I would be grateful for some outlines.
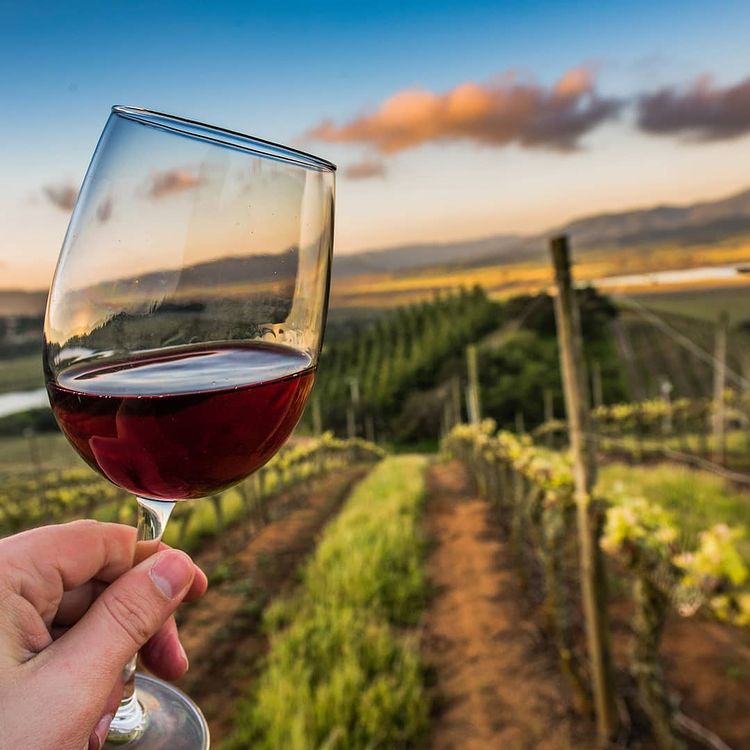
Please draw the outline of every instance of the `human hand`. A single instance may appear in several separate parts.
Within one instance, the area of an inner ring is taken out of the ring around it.
[[[138,650],[145,665],[158,676],[170,680],[178,679],[189,667],[172,614],[180,602],[199,598],[206,590],[207,578],[185,553],[162,546],[158,552],[132,568],[136,529],[116,524],[80,521],[62,525],[43,527],[0,540],[0,750],[99,750],[122,695],[122,670]]]

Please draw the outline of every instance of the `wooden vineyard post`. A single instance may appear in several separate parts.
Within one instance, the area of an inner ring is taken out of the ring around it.
[[[714,363],[713,414],[714,461],[722,465],[725,461],[726,447],[725,422],[725,397],[727,366],[727,346],[728,316],[726,312],[722,311],[719,316],[716,330]]]
[[[450,384],[454,424],[460,424],[462,421],[462,408],[461,385],[460,378],[458,375],[454,375],[451,379],[451,386]]]
[[[551,389],[544,389],[543,395],[544,413],[544,423],[549,425],[554,419],[554,406],[553,393]],[[549,448],[554,444],[554,437],[550,429],[546,434],[546,443]]]
[[[347,407],[346,415],[347,419],[347,436],[350,440],[356,438],[356,428],[355,413],[353,405],[349,404]]]
[[[550,422],[554,420],[554,404],[553,393],[551,389],[545,389],[543,393],[544,415],[544,422]]]
[[[375,444],[376,440],[375,428],[374,419],[371,414],[367,414],[365,418],[365,437],[368,442]]]
[[[598,408],[602,406],[604,402],[603,397],[603,391],[601,367],[598,360],[594,360],[592,366],[592,395],[594,408]]]
[[[315,437],[320,437],[322,434],[322,418],[320,400],[321,399],[317,393],[313,395],[312,402],[312,418],[313,432]]]
[[[481,420],[481,406],[478,374],[477,349],[476,345],[473,344],[468,346],[466,352],[467,360],[468,382],[468,397],[467,401],[469,408],[469,420],[471,424],[478,424]]]
[[[557,292],[555,299],[555,311],[570,444],[573,462],[579,543],[579,557],[582,597],[589,657],[591,667],[593,693],[599,739],[604,744],[614,737],[618,728],[618,719],[610,645],[605,573],[599,541],[601,530],[601,516],[596,504],[592,502],[591,493],[596,481],[596,469],[595,442],[590,439],[590,413],[587,395],[586,379],[582,348],[580,318],[572,283],[567,235],[551,239],[550,247],[554,266]]]

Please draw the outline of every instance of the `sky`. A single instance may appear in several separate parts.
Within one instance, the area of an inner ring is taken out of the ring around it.
[[[207,122],[302,148],[337,163],[336,254],[408,243],[446,241],[505,233],[536,233],[578,216],[635,207],[710,199],[750,187],[750,52],[747,45],[750,5],[746,2],[488,2],[211,2],[0,2],[0,288],[38,289],[49,285],[75,197],[112,104],[142,106]]]

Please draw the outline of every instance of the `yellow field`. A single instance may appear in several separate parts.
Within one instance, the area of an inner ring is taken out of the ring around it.
[[[466,268],[430,268],[406,273],[362,275],[348,278],[336,278],[332,288],[332,304],[337,307],[391,307],[431,298],[437,293],[464,287],[468,288],[479,284],[494,298],[503,298],[519,294],[534,292],[547,288],[552,282],[551,266],[542,259],[523,263],[499,264]],[[635,250],[621,249],[586,252],[575,266],[574,275],[579,283],[611,276],[750,262],[750,238],[740,242],[734,241],[721,244],[693,246],[688,249],[672,245],[665,245]],[[664,292],[687,288],[685,284],[668,286],[627,287],[628,293],[646,293],[650,290]],[[739,277],[734,281],[721,282],[733,287],[750,284],[750,277]],[[688,288],[696,289],[696,281],[691,281]],[[710,286],[715,287],[721,285],[712,279]],[[608,288],[608,292],[621,291],[616,288]]]

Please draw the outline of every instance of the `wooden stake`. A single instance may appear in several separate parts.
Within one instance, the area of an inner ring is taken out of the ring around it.
[[[726,456],[725,413],[725,394],[727,375],[727,336],[729,320],[727,312],[721,311],[717,324],[715,342],[713,403],[714,409],[713,416],[714,462],[724,465]]]
[[[545,389],[543,393],[544,409],[544,422],[550,422],[554,420],[554,404],[553,393],[551,389]]]
[[[356,423],[360,400],[359,381],[355,376],[349,379],[351,402],[347,409],[347,432],[350,439],[356,437],[357,433],[357,427]]]
[[[544,389],[543,395],[544,411],[544,422],[548,424],[554,420],[554,401],[552,389]],[[546,431],[545,441],[548,447],[552,447],[554,443],[554,437],[552,431]]]
[[[478,424],[481,420],[481,408],[480,391],[478,375],[477,350],[476,345],[472,344],[467,347],[466,353],[467,359],[468,383],[469,392],[470,420],[471,424]]]
[[[313,432],[316,437],[320,437],[322,434],[322,418],[320,400],[319,396],[317,393],[313,396],[312,403],[312,418]]]
[[[454,424],[459,424],[462,420],[462,409],[461,386],[460,378],[458,375],[454,375],[451,380],[451,397],[453,410]]]
[[[374,444],[376,442],[376,438],[374,422],[373,416],[369,413],[365,418],[365,436],[367,441]]]
[[[591,436],[585,370],[582,349],[580,319],[572,283],[567,235],[552,239],[550,246],[554,266],[557,291],[555,299],[555,310],[570,443],[573,460],[579,541],[579,556],[582,596],[599,739],[604,744],[614,737],[618,728],[618,716],[614,685],[607,610],[606,580],[599,540],[601,532],[601,519],[590,495],[596,482],[595,441],[586,437]]]
[[[603,390],[601,368],[600,363],[595,359],[592,366],[592,394],[594,409],[603,406]]]
[[[515,417],[516,434],[520,437],[526,434],[525,423],[524,416],[522,411],[517,411]]]

